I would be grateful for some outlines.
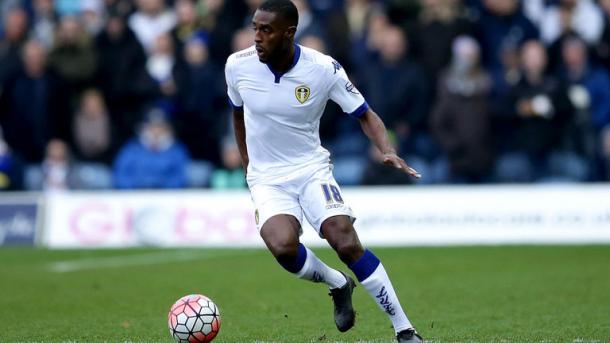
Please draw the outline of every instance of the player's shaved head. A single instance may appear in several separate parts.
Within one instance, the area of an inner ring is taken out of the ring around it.
[[[281,18],[284,19],[289,26],[298,26],[298,11],[296,7],[292,1],[288,0],[265,0],[258,8],[258,10],[275,13]]]

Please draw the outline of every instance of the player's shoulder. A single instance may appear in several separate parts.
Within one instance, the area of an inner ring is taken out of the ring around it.
[[[302,46],[300,46],[301,50],[301,58],[305,61],[310,64],[321,72],[331,75],[335,74],[337,70],[342,69],[341,65],[332,57],[328,55],[314,49]]]
[[[241,66],[246,65],[253,62],[258,62],[257,54],[254,45],[253,45],[245,49],[235,52],[228,57],[226,63],[226,67],[237,67]]]

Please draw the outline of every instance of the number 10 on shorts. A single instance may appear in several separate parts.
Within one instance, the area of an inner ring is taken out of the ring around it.
[[[327,203],[337,202],[338,203],[343,203],[343,200],[339,190],[338,187],[332,184],[321,184],[321,187],[325,197]]]

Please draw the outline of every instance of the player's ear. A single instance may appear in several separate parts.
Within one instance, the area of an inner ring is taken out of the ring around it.
[[[287,28],[284,33],[286,38],[291,40],[295,38],[294,37],[296,32],[297,27],[295,26],[291,26]]]

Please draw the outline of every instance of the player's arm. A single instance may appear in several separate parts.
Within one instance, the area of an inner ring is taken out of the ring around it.
[[[417,171],[407,165],[405,161],[398,156],[389,139],[386,128],[383,122],[375,112],[369,108],[362,116],[358,118],[361,126],[364,132],[383,154],[383,162],[385,165],[392,166],[405,172],[413,177],[420,178],[421,176]]]
[[[234,107],[232,113],[233,111],[233,124],[235,136],[237,144],[242,160],[244,171],[247,171],[249,160],[246,143],[246,132],[244,120],[244,113],[243,108]]]

